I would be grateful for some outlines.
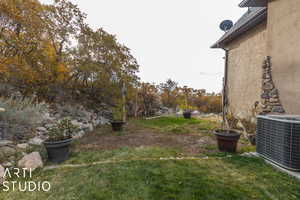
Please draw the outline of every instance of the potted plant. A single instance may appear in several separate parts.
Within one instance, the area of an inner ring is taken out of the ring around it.
[[[72,141],[72,135],[78,130],[78,126],[73,125],[70,119],[69,118],[65,118],[55,125],[51,127],[47,128],[48,134],[48,139],[43,143],[47,151],[49,161],[55,163],[60,163],[68,159],[69,157],[69,148]]]
[[[192,111],[188,109],[186,109],[183,111],[183,115],[185,119],[191,119],[191,113]]]
[[[229,126],[229,128],[224,128],[216,130],[214,132],[215,135],[217,140],[219,150],[224,152],[235,153],[237,149],[237,145],[240,138],[241,134],[239,131],[235,130],[237,127],[238,120],[232,115],[227,115],[226,118],[227,122],[227,126]]]
[[[121,101],[120,102],[119,101],[115,107],[114,106],[112,112],[113,118],[111,122],[112,127],[113,131],[121,131],[123,130],[123,126],[125,123],[124,118],[123,105]]]
[[[183,111],[183,117],[186,119],[191,119],[193,107],[186,104],[182,105],[181,104],[181,108]]]
[[[241,134],[238,132],[234,130],[228,129],[229,130],[223,129],[218,129],[220,130],[215,130],[214,133],[217,139],[218,145],[218,149],[221,151],[233,153],[235,153],[237,149],[237,144],[240,138]]]
[[[181,105],[182,106],[180,106],[183,111],[183,117],[186,119],[191,119],[192,111],[194,109],[193,107],[189,105],[189,97],[190,97],[192,92],[192,88],[187,88],[189,87],[185,86],[182,88],[183,100],[183,101]]]

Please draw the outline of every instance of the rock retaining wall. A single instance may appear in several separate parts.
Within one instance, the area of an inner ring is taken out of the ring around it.
[[[61,120],[66,117],[70,117],[73,124],[79,126],[79,131],[72,136],[76,139],[80,138],[87,133],[92,131],[99,125],[103,125],[109,123],[108,117],[103,117],[110,115],[105,111],[92,111],[88,110],[81,106],[52,105],[49,109],[42,114],[42,118],[37,123],[38,126],[33,128],[31,127],[26,127],[33,130],[30,138],[26,139],[26,137],[20,133],[16,134],[21,138],[21,140],[15,139],[17,140],[5,140],[4,138],[0,139],[0,167],[1,165],[5,168],[15,167],[20,165],[21,167],[27,163],[31,163],[36,160],[38,160],[38,165],[33,168],[41,167],[42,165],[39,153],[38,152],[32,153],[38,149],[42,150],[43,149],[38,147],[47,139],[47,127],[51,127]],[[9,135],[10,133],[5,132],[2,136]],[[28,156],[33,155],[35,156]]]

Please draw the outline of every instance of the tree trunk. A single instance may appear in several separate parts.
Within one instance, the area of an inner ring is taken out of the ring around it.
[[[123,120],[125,123],[127,119],[126,114],[127,116],[126,111],[126,86],[124,81],[122,84],[122,108]]]

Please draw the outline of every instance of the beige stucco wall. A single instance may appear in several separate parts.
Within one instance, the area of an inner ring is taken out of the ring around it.
[[[263,23],[240,37],[229,44],[226,48],[229,49],[228,66],[227,95],[229,102],[229,110],[235,115],[243,118],[251,115],[251,111],[256,101],[260,102],[261,89],[262,83],[262,63],[266,56],[266,23]]]
[[[292,114],[300,114],[300,0],[274,0],[269,3],[268,8],[267,52],[272,58],[273,79],[276,87],[279,89],[281,102],[287,113]]]

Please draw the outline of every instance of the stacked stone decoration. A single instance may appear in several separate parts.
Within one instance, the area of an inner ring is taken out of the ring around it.
[[[276,88],[272,78],[272,69],[271,58],[269,55],[263,63],[263,68],[262,87],[262,93],[261,97],[262,109],[262,113],[260,114],[284,114],[285,112],[280,100],[279,93],[278,89]]]

